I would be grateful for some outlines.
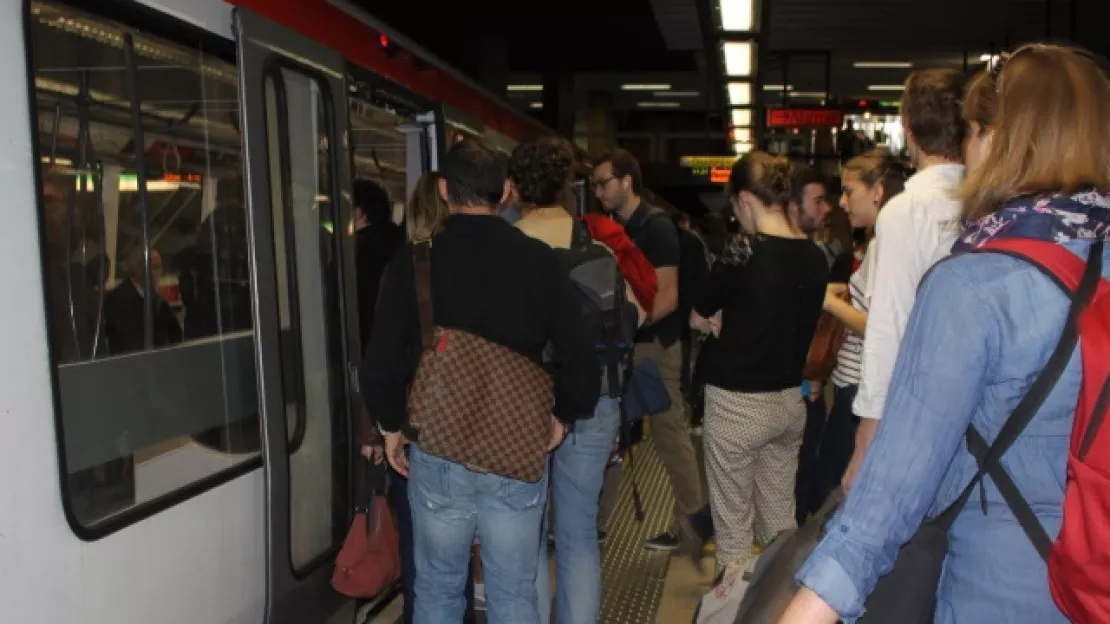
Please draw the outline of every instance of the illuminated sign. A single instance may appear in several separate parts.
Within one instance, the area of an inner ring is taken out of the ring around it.
[[[794,127],[839,127],[843,122],[843,111],[827,109],[798,109],[776,108],[767,110],[767,126],[771,128]]]
[[[724,184],[728,182],[732,167],[739,157],[735,156],[684,156],[680,158],[680,166],[689,169],[692,175],[701,178],[708,178],[709,183],[718,184]]]
[[[175,172],[173,173],[167,172],[162,175],[162,181],[168,182],[194,184],[200,185],[202,181],[202,175],[195,173],[181,173]]]

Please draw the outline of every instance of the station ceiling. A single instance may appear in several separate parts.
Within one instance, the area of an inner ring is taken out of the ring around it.
[[[716,31],[718,0],[564,0],[554,3],[495,0],[443,3],[356,0],[359,5],[444,60],[479,80],[490,71],[490,57],[504,57],[500,69],[509,84],[536,85],[549,73],[574,73],[574,91],[579,101],[595,90],[609,91],[616,109],[667,112],[721,110],[724,93]],[[914,69],[943,66],[974,71],[983,67],[986,55],[1012,44],[1049,37],[1075,40],[1097,50],[1107,43],[1098,25],[1108,23],[1110,3],[1105,0],[764,0],[757,90],[768,104],[819,105],[827,90],[838,101],[898,99],[897,88]],[[504,93],[523,110],[537,110],[540,93],[526,90]],[[622,85],[668,85],[666,90],[629,90]]]

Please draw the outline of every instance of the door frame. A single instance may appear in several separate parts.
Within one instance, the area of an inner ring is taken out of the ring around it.
[[[346,295],[355,291],[353,238],[342,225],[352,221],[346,103],[345,61],[340,53],[247,9],[236,7],[234,24],[239,60],[240,121],[244,147],[243,165],[253,281],[259,399],[265,479],[266,624],[288,624],[325,620],[350,601],[330,588],[331,564],[342,540],[342,531],[350,521],[353,460],[352,408],[356,391],[351,354],[358,352],[357,329],[352,333],[348,328],[357,326],[355,297]],[[284,386],[281,347],[283,340],[279,311],[277,272],[286,268],[276,266],[266,88],[266,78],[277,68],[289,68],[308,75],[329,91],[326,135],[330,160],[327,182],[337,209],[335,235],[341,317],[337,320],[344,339],[336,342],[344,368],[332,377],[344,399],[331,404],[341,411],[341,424],[333,420],[333,435],[343,435],[345,444],[333,446],[333,452],[344,454],[332,462],[336,469],[325,472],[328,482],[320,485],[334,490],[333,509],[342,506],[343,518],[336,518],[331,547],[298,571],[292,563],[292,519],[290,459],[303,435],[303,424],[298,418],[291,443],[286,413],[287,395],[298,396]]]

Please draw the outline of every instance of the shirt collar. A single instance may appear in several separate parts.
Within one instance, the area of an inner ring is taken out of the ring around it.
[[[906,181],[905,187],[907,191],[916,191],[931,188],[940,188],[951,189],[956,187],[963,180],[965,169],[963,164],[947,163],[929,167],[915,174]]]

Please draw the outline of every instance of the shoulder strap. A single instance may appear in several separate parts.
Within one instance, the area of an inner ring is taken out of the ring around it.
[[[593,244],[594,240],[586,223],[578,219],[574,219],[572,222],[571,241],[570,248],[577,251],[587,248]]]
[[[1074,279],[1075,290],[1068,289],[1071,300],[1066,322],[1062,335],[1047,363],[1019,404],[1005,422],[991,446],[982,456],[979,469],[956,501],[937,518],[936,522],[943,528],[948,529],[965,505],[974,489],[988,472],[1005,470],[1000,463],[1000,458],[1016,440],[1039,410],[1065,370],[1078,343],[1079,334],[1078,330],[1079,320],[1101,278],[1102,241],[1098,241],[1092,247],[1085,264],[1064,248],[1052,243],[1015,239],[988,244],[977,251],[1006,253],[1027,261],[1065,285]],[[1074,266],[1068,267],[1072,262],[1055,251],[1051,251],[1044,245],[1051,245],[1074,259],[1075,264],[1084,265],[1077,280]],[[969,427],[969,440],[978,434]],[[1039,262],[1044,257],[1046,264]]]
[[[423,349],[428,351],[434,347],[434,309],[431,288],[430,255],[432,241],[422,241],[413,244],[413,264],[419,317],[421,328]]]

